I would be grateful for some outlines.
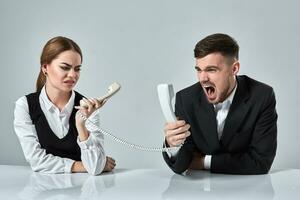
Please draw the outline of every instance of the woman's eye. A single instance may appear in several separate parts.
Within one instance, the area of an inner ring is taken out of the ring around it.
[[[65,66],[60,66],[60,68],[66,71],[69,70],[69,67]]]

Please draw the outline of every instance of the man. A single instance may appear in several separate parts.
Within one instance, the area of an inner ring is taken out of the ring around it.
[[[263,174],[268,173],[276,153],[277,141],[277,115],[275,107],[276,102],[274,92],[270,86],[252,79],[246,76],[238,76],[240,65],[238,58],[239,47],[236,41],[226,34],[214,34],[208,36],[196,44],[194,51],[196,62],[195,67],[200,84],[197,83],[176,93],[175,113],[178,119],[175,123],[167,123],[164,128],[166,146],[174,147],[183,144],[175,150],[163,153],[163,156],[166,162],[175,173],[182,173],[188,169],[207,169],[214,173],[243,174]]]

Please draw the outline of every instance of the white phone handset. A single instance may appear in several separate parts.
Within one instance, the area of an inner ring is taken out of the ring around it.
[[[121,86],[119,83],[114,82],[114,83],[109,86],[108,89],[107,95],[106,93],[104,96],[98,98],[99,101],[101,102],[107,99],[108,99],[118,91],[120,90]],[[80,106],[83,107],[87,107],[86,103],[82,100],[80,100]]]
[[[159,84],[157,87],[158,95],[162,111],[167,122],[174,122],[176,121],[176,117],[173,110],[172,104],[172,100],[174,96],[173,84]]]

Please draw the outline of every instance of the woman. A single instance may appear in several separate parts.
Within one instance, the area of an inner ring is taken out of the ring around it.
[[[103,135],[90,127],[88,121],[85,127],[85,121],[78,115],[78,111],[95,123],[99,121],[97,109],[101,107],[106,101],[101,102],[95,99],[86,99],[80,94],[73,90],[79,78],[82,61],[82,54],[80,48],[75,42],[68,38],[59,36],[51,39],[46,44],[43,49],[40,61],[41,66],[36,85],[36,92],[19,98],[16,102],[14,114],[14,128],[22,147],[26,160],[30,163],[32,170],[49,173],[58,173],[87,172],[94,175],[99,174],[104,171],[111,171],[115,166],[115,160],[105,156],[105,152],[103,148]],[[78,106],[81,99],[87,104],[87,108]]]

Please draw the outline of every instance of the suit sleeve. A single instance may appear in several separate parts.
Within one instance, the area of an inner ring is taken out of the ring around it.
[[[163,156],[165,161],[172,170],[176,173],[180,174],[187,170],[192,160],[195,147],[195,145],[193,141],[192,136],[189,136],[186,140],[182,147],[180,149],[178,153],[175,157],[169,157],[166,152],[163,152]],[[184,120],[185,120],[187,124],[188,122],[186,115],[184,111],[180,93],[176,93],[175,109],[175,113],[178,118]]]
[[[251,142],[249,146],[245,152],[233,153],[223,153],[212,155],[211,166],[211,172],[215,173],[238,174],[263,174],[267,173],[270,169],[276,153],[277,143],[277,115],[275,107],[276,103],[275,96],[273,90],[267,94],[261,107],[259,116],[255,125],[253,133]]]

